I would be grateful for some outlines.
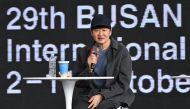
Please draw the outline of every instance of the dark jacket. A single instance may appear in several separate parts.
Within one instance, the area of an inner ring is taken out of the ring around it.
[[[111,47],[108,52],[107,61],[106,72],[106,76],[112,76],[115,78],[113,79],[106,80],[105,87],[101,89],[96,89],[93,84],[92,81],[79,81],[76,83],[76,87],[77,87],[81,90],[82,90],[80,94],[86,94],[90,97],[97,94],[101,94],[104,98],[105,99],[109,99],[118,102],[125,103],[129,106],[131,105],[134,100],[135,97],[133,93],[129,87],[131,78],[132,68],[132,64],[129,52],[127,50],[124,45],[121,44],[112,38],[111,39],[111,43],[110,47]],[[92,76],[92,75],[89,70],[87,62],[87,59],[90,54],[90,48],[86,47],[83,47],[78,53],[78,57],[76,63],[76,64],[73,69],[74,76]]]

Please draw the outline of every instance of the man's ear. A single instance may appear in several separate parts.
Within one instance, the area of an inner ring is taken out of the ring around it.
[[[110,29],[110,37],[112,34],[112,29]]]

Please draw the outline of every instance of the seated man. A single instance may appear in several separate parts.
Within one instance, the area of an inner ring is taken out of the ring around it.
[[[134,95],[129,86],[131,78],[132,68],[132,64],[131,60],[130,55],[124,45],[119,43],[111,37],[112,33],[112,29],[110,24],[111,22],[106,16],[102,15],[97,15],[92,19],[91,24],[91,35],[94,41],[94,43],[90,46],[85,47],[79,50],[77,60],[74,66],[73,71],[73,76],[85,77],[92,76],[100,76],[98,77],[113,76],[115,79],[105,80],[91,80],[77,81],[73,97],[73,109],[116,109],[120,106],[130,106],[134,100]]]

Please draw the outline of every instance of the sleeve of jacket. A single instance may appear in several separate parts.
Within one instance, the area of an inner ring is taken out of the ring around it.
[[[108,99],[112,97],[116,96],[123,93],[128,90],[128,89],[130,85],[131,76],[132,70],[132,63],[130,55],[126,48],[124,48],[123,51],[122,55],[119,62],[119,73],[117,77],[116,78],[115,82],[107,89],[102,89],[100,92],[100,94],[105,98],[103,99]]]

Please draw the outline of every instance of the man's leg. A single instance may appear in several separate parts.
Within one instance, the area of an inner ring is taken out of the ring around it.
[[[103,100],[98,106],[96,109],[117,109],[120,105],[120,103],[116,103],[110,100]]]
[[[73,103],[72,108],[75,109],[88,109],[88,104],[89,106],[88,100],[89,100],[88,96],[80,96],[80,94],[75,100],[74,98]]]

